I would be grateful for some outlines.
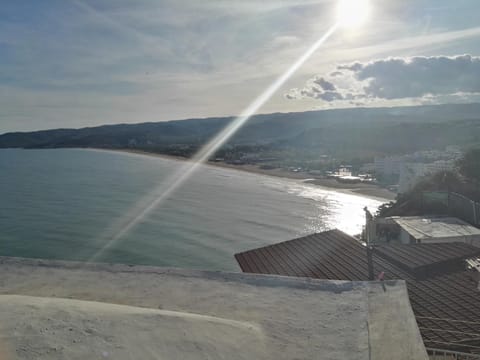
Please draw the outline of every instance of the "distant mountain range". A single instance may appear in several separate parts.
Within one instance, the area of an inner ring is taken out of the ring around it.
[[[365,108],[343,109],[288,113],[278,113],[254,116],[229,142],[227,147],[244,146],[271,146],[277,148],[287,148],[316,150],[338,157],[351,158],[352,156],[365,157],[381,154],[407,153],[422,149],[442,148],[448,145],[458,145],[466,147],[480,143],[480,104],[456,104],[446,105],[387,108]],[[232,117],[219,118],[194,119],[134,124],[107,125],[80,129],[59,129],[29,132],[17,132],[0,135],[0,148],[45,148],[88,147],[117,149],[132,148],[158,152],[170,152],[169,149],[191,149],[185,152],[185,156],[199,147],[230,122]]]

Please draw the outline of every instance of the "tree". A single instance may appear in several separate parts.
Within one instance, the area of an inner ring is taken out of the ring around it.
[[[423,200],[423,196],[424,192],[456,192],[471,198],[475,200],[476,192],[469,184],[465,183],[457,173],[449,171],[443,171],[426,177],[419,182],[407,193],[399,195],[395,203],[391,202],[379,208],[377,215],[382,217],[391,216],[414,216],[428,214],[445,215],[448,210],[445,204],[438,202],[432,202],[425,204]]]

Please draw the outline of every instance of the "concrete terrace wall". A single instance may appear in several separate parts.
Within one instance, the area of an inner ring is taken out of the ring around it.
[[[106,353],[117,359],[127,359],[138,354],[143,359],[153,359],[162,354],[164,358],[177,358],[188,359],[209,357],[215,359],[359,359],[426,360],[427,356],[408,299],[404,281],[376,282],[352,282],[231,273],[195,271],[139,266],[89,264],[9,258],[0,258],[0,318],[2,339],[10,339],[6,346],[11,348],[15,359],[76,358],[88,358]],[[76,324],[75,330],[79,335],[78,342],[69,342],[72,322]],[[115,346],[130,338],[128,351]],[[105,303],[97,306],[84,301]],[[58,349],[54,357],[48,351]],[[105,327],[106,322],[113,326]]]

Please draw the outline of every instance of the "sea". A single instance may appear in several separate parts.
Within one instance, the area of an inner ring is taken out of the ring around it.
[[[337,228],[351,235],[360,234],[365,219],[363,209],[366,205],[373,213],[385,200],[324,188],[295,180],[273,177],[206,165],[202,165],[166,197],[162,192],[162,185],[185,166],[185,162],[152,156],[119,152],[81,149],[54,149],[40,150],[0,149],[0,256],[6,256],[147,265],[212,270],[239,271],[234,258],[235,253],[321,231]]]

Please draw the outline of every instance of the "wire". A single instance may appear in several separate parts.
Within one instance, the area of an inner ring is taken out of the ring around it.
[[[445,318],[428,317],[424,316],[416,316],[416,318],[426,319],[435,320],[445,321],[454,322],[458,322],[472,324],[479,325],[480,327],[480,322],[474,322],[462,320],[449,319]]]

